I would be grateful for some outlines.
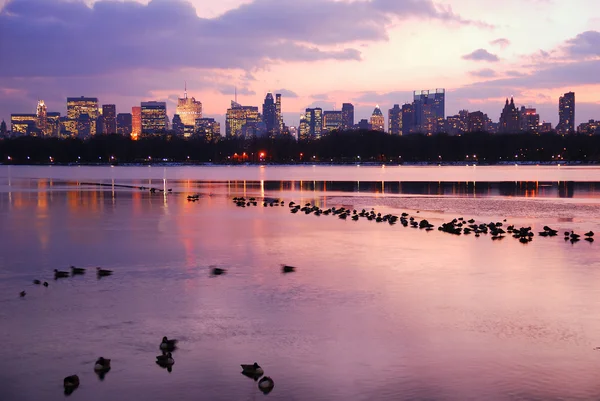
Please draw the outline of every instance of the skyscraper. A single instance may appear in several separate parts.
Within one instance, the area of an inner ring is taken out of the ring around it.
[[[438,121],[445,119],[445,89],[436,89],[435,91],[423,90],[414,92],[414,108],[416,129],[421,132],[427,134],[431,134],[437,132],[437,128],[439,125]]]
[[[521,127],[520,118],[520,114],[516,107],[514,103],[514,100],[511,96],[510,104],[508,98],[507,99],[499,120],[499,133],[516,133],[520,132]]]
[[[36,113],[37,119],[36,123],[36,127],[40,130],[43,136],[47,136],[48,135],[47,128],[47,108],[43,100],[39,100],[38,103]]]
[[[407,103],[402,106],[402,132],[404,136],[411,133],[415,133],[417,129],[416,127],[415,110],[414,103]]]
[[[185,126],[182,121],[180,116],[176,113],[173,117],[172,124],[172,129],[174,133],[179,135],[183,135],[185,131]]]
[[[117,128],[117,133],[127,137],[131,136],[132,132],[132,113],[119,113],[116,118]]]
[[[235,101],[231,101],[231,107],[227,110],[226,119],[226,135],[228,138],[236,136],[242,136],[242,129],[245,124],[257,124],[260,120],[260,115],[258,107],[250,106],[243,106]]]
[[[194,98],[188,98],[187,89],[187,85],[186,85],[184,94],[184,98],[179,98],[176,110],[176,114],[180,116],[182,124],[186,126],[194,127],[196,119],[202,118],[202,103]]]
[[[575,92],[568,92],[559,98],[559,123],[556,128],[558,133],[562,134],[573,133],[575,132]]]
[[[96,121],[99,116],[98,102],[98,98],[88,98],[81,96],[83,97],[73,97],[67,98],[67,116],[68,120],[66,124],[66,128],[70,135],[83,137],[96,134]],[[84,127],[86,130],[85,135],[80,135],[78,128],[80,116],[85,113],[88,117],[84,119],[87,125],[89,122],[89,131],[86,124]]]
[[[323,111],[323,129],[328,132],[342,129],[343,123],[343,111]]]
[[[305,140],[309,139],[310,135],[310,127],[308,121],[306,117],[306,114],[302,114],[300,117],[300,121],[298,129],[298,140]]]
[[[266,125],[267,133],[277,133],[279,130],[279,126],[277,106],[273,97],[272,93],[268,92],[266,95],[263,105],[263,121]]]
[[[196,134],[204,137],[207,142],[212,142],[216,140],[220,137],[220,123],[215,121],[213,118],[202,118],[196,120],[195,130]]]
[[[319,139],[321,136],[323,128],[323,112],[321,108],[307,108],[305,111],[305,116],[306,124],[308,124],[308,139]]]
[[[388,130],[389,134],[394,135],[402,135],[402,108],[397,104],[395,104],[392,109],[389,109],[388,116]]]
[[[349,103],[343,103],[342,108],[342,114],[343,122],[342,129],[347,130],[351,129],[354,125],[354,108],[353,104]]]
[[[0,135],[4,136],[7,132],[7,125],[5,121],[3,119],[0,124]]]
[[[374,110],[370,118],[370,122],[371,128],[372,130],[377,131],[385,132],[385,119],[381,110],[379,106],[377,105]]]
[[[482,132],[487,131],[486,122],[487,124],[487,115],[480,111],[476,111],[468,114],[467,127],[467,131],[472,133],[475,132]]]
[[[521,131],[526,132],[538,133],[539,129],[539,123],[540,117],[535,108],[534,108],[522,106],[520,110],[520,117]]]
[[[142,134],[154,134],[167,131],[167,111],[166,102],[150,101],[141,103],[141,116]]]
[[[116,110],[116,106],[113,104],[102,105],[102,113],[104,128],[103,132],[106,134],[117,134]]]
[[[284,130],[285,126],[282,115],[281,104],[281,99],[282,95],[280,94],[276,94],[276,117],[279,127],[279,131],[281,134]]]
[[[56,137],[60,136],[60,124],[61,114],[58,112],[48,112],[47,115],[46,131],[45,135]]]
[[[137,140],[140,136],[142,133],[141,107],[134,106],[133,108],[132,106],[132,131],[131,136],[133,140]]]
[[[37,122],[37,114],[11,114],[11,130],[13,135],[19,134],[22,135],[30,135],[35,134],[37,130],[36,126]]]

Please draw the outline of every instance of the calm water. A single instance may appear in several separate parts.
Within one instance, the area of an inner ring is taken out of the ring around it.
[[[325,207],[339,206],[369,208],[398,214],[404,211],[437,224],[462,216],[485,222],[507,218],[509,223],[532,225],[536,231],[547,224],[561,230],[600,231],[600,169],[544,167],[211,167],[207,168],[119,167],[0,167],[0,336],[6,343],[5,358],[0,359],[0,400],[63,400],[62,378],[78,373],[82,384],[69,398],[86,400],[125,399],[160,400],[256,400],[265,397],[251,380],[240,374],[239,363],[259,362],[275,381],[275,389],[267,397],[274,400],[582,400],[599,399],[600,346],[600,275],[599,242],[570,244],[559,238],[538,238],[526,246],[509,237],[501,241],[417,230],[366,221],[343,221],[334,216],[291,215],[287,207],[236,208],[230,198],[241,195],[316,203]],[[51,280],[53,268],[65,269],[70,265],[115,269],[115,275],[98,281],[94,274],[57,281]],[[171,374],[154,364],[160,339],[165,335],[181,340]],[[111,358],[113,367],[102,382],[93,372],[93,362],[100,356]],[[118,185],[173,188],[173,194],[151,193]],[[299,267],[296,273],[283,276],[278,268],[281,262]],[[210,277],[210,265],[228,268],[226,276]],[[34,278],[50,281],[48,289],[30,284]],[[187,202],[187,194],[202,193],[199,203]],[[24,300],[17,297],[20,290],[28,291]]]

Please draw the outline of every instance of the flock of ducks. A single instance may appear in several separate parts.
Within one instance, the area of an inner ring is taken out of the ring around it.
[[[176,348],[177,339],[169,339],[165,336],[160,343],[159,348],[162,352],[162,354],[156,357],[156,363],[162,368],[164,368],[171,372],[174,361],[172,353]],[[104,380],[105,375],[111,370],[111,360],[103,357],[98,358],[94,364],[94,372],[99,376],[100,380]],[[69,395],[78,388],[80,384],[80,380],[78,375],[71,375],[63,378],[63,386],[66,395]]]
[[[70,266],[70,271],[61,271],[57,269],[54,269],[54,280],[82,275],[86,274],[86,269],[73,266]],[[113,274],[112,270],[103,269],[97,266],[96,270],[96,274],[98,279],[109,276]],[[34,285],[42,285],[47,288],[50,284],[46,281],[42,281],[38,279],[34,279],[33,282]],[[26,291],[22,290],[19,294],[21,298],[26,297]]]
[[[256,362],[251,365],[242,364],[242,374],[253,379],[258,382],[258,389],[265,394],[270,393],[274,387],[274,382],[272,378],[264,375],[264,371]],[[156,356],[156,364],[170,373],[175,362],[172,354],[177,348],[178,340],[169,338],[165,336],[159,345],[161,355]],[[111,368],[111,360],[103,357],[99,357],[94,364],[94,371],[102,381]],[[78,388],[80,384],[80,378],[77,374],[68,376],[63,379],[63,384],[65,395],[69,395]],[[69,271],[54,270],[54,279],[56,280],[85,274],[87,269],[71,266]],[[109,276],[113,274],[113,270],[102,269],[98,267],[96,271],[98,278]],[[225,274],[227,270],[217,267],[211,267],[211,274],[217,276]],[[297,268],[287,265],[281,265],[282,273],[289,273],[294,272]],[[40,280],[36,279],[32,281],[36,285],[42,285]],[[19,297],[23,297],[27,294],[23,290]],[[48,287],[48,282],[44,281],[43,286]]]
[[[253,364],[242,364],[242,374],[258,382],[258,389],[265,394],[270,393],[274,387],[274,380],[268,376],[261,377],[264,375],[264,371],[256,362]],[[156,364],[162,368],[166,369],[170,373],[175,362],[172,354],[177,348],[178,340],[169,338],[164,336],[159,346],[162,355],[156,356]],[[100,380],[104,380],[105,375],[111,370],[111,360],[100,356],[96,361],[94,365],[94,372],[99,376]],[[80,380],[78,375],[71,375],[64,378],[63,385],[65,394],[69,395],[78,388],[80,384]]]
[[[341,220],[351,219],[356,222],[361,218],[379,223],[386,222],[390,225],[401,224],[406,227],[424,230],[428,232],[434,230],[435,226],[425,219],[420,220],[404,212],[399,216],[391,214],[382,215],[374,210],[368,211],[364,209],[360,211],[343,207],[324,209],[309,203],[302,206],[292,201],[287,204],[292,214],[303,213],[307,215],[312,214],[316,216],[326,215],[338,216]],[[476,223],[474,219],[465,220],[463,216],[444,223],[437,227],[438,231],[455,235],[468,235],[472,234],[476,237],[489,234],[492,240],[501,240],[509,234],[523,244],[532,242],[535,235],[531,227],[518,227],[510,225],[503,229],[506,219],[502,222]],[[565,232],[564,240],[574,244],[582,239],[590,243],[594,242],[594,232],[590,231],[582,235],[571,232]],[[259,206],[256,198],[233,197],[233,202],[239,207]],[[545,225],[543,230],[537,234],[542,237],[552,237],[558,235],[558,231]],[[284,201],[266,199],[262,201],[264,207],[285,206]]]

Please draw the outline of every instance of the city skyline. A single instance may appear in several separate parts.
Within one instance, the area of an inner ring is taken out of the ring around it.
[[[54,0],[0,0],[0,37],[19,38],[0,42],[0,53],[11,62],[0,65],[0,119],[9,120],[12,113],[35,113],[31,105],[44,98],[48,109],[65,115],[64,97],[96,95],[103,104],[116,104],[119,114],[144,101],[164,101],[172,119],[185,81],[191,94],[203,104],[203,114],[225,124],[225,112],[236,90],[240,103],[260,106],[265,92],[281,93],[286,102],[281,114],[288,125],[295,125],[306,108],[341,109],[344,102],[355,104],[355,120],[369,119],[376,103],[386,113],[394,104],[411,103],[414,89],[442,87],[447,89],[446,115],[452,115],[462,109],[480,110],[497,122],[505,98],[513,96],[519,105],[535,107],[543,120],[558,124],[557,98],[570,91],[577,92],[576,126],[600,114],[600,82],[596,73],[600,66],[600,31],[600,7],[595,1],[581,0],[564,4],[554,1],[507,1],[495,5],[463,0],[440,2],[386,2],[382,0],[352,3],[312,0],[301,3],[283,0],[225,1],[217,5],[202,1],[154,1],[114,3],[99,1],[61,3]],[[87,40],[81,30],[92,30],[108,18],[115,24],[90,46],[77,45]],[[153,51],[152,32],[162,33],[156,45],[165,51],[158,59]],[[52,63],[31,63],[32,53]],[[304,17],[315,14],[314,22],[303,25]],[[60,25],[60,21],[82,21],[82,25],[72,23]],[[128,18],[135,14],[135,25]],[[199,50],[189,53],[190,45]],[[427,30],[419,29],[425,21]]]

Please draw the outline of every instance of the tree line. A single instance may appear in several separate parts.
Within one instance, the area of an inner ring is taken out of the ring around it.
[[[0,162],[6,164],[67,163],[146,163],[163,161],[188,163],[300,163],[311,162],[346,163],[367,162],[390,163],[443,163],[475,161],[481,164],[490,164],[514,161],[567,162],[600,162],[600,136],[572,134],[562,136],[554,133],[542,134],[521,133],[513,134],[466,133],[460,136],[452,136],[444,134],[395,136],[375,131],[332,132],[317,140],[297,141],[290,136],[257,138],[250,139],[230,138],[215,142],[208,142],[201,138],[184,138],[174,135],[147,137],[135,140],[119,135],[97,135],[86,140],[30,137],[8,138],[0,140]]]

